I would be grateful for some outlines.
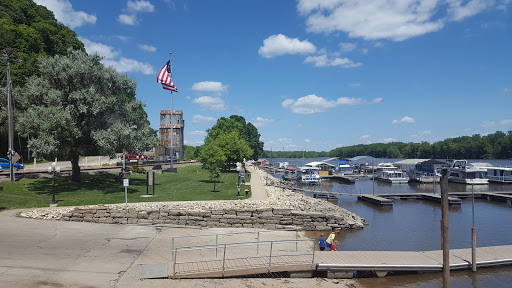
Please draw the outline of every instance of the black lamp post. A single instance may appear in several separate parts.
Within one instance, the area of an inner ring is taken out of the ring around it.
[[[52,205],[56,205],[57,204],[55,198],[55,181],[54,181],[56,173],[60,173],[60,167],[58,167],[56,162],[54,162],[48,167],[48,171],[52,176]]]

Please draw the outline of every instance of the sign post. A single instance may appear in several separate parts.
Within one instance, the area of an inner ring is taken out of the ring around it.
[[[123,185],[125,188],[125,198],[126,208],[127,206],[127,189],[129,185],[129,179],[123,179]]]

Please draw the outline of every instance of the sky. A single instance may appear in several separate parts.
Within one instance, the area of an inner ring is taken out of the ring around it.
[[[171,109],[171,93],[156,82],[157,73],[169,59],[172,51],[172,76],[179,93],[172,93],[173,109],[182,110],[185,123],[185,145],[202,145],[207,129],[212,127],[218,118],[240,115],[257,127],[266,150],[281,151],[328,151],[338,147],[372,143],[437,141],[462,136],[512,130],[512,0],[300,0],[296,1],[170,0],[127,1],[123,0],[34,0],[53,11],[58,21],[74,30],[89,54],[97,53],[105,58],[101,62],[137,81],[137,98],[143,102],[152,128],[159,129],[160,111]]]

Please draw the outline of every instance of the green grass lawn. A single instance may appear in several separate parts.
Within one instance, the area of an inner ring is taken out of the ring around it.
[[[219,182],[215,183],[215,191],[213,191],[214,184],[208,178],[208,172],[199,166],[178,167],[178,173],[171,173],[155,174],[155,197],[144,198],[139,196],[146,194],[146,174],[134,174],[129,177],[128,198],[128,203],[139,202],[189,201],[210,200],[230,200],[237,199],[237,171],[223,171]],[[89,175],[82,175],[82,182],[78,184],[71,182],[71,176],[55,177],[55,187],[56,199],[59,206],[68,206],[125,203],[125,190],[122,183],[115,183],[116,174],[106,173]],[[26,187],[24,179],[16,182],[2,181],[3,191],[0,191],[0,211],[8,209],[40,207],[48,207],[52,198],[52,178],[47,179],[36,179],[26,180]],[[251,187],[247,185],[241,185],[241,195],[245,195],[244,190]],[[153,189],[150,185],[148,194],[152,194]],[[247,173],[246,178],[248,183],[250,178]]]

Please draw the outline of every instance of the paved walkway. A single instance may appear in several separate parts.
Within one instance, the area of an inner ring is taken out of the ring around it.
[[[248,164],[247,168],[251,173],[251,179],[250,183],[245,183],[251,185],[251,200],[266,200],[269,198],[268,197],[265,186],[264,186],[262,177],[264,177],[264,172],[263,172],[258,168]]]

